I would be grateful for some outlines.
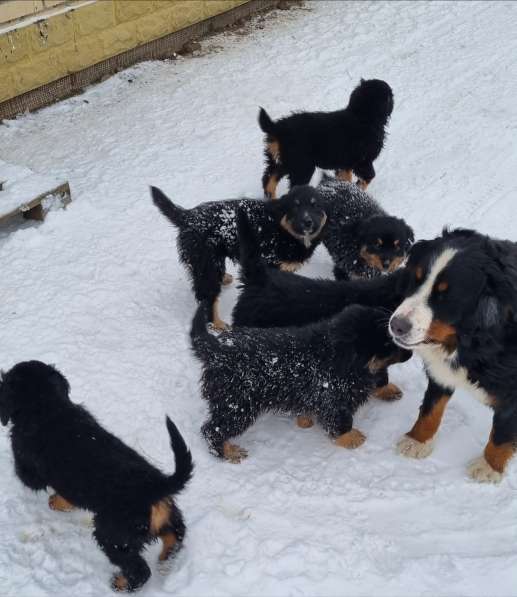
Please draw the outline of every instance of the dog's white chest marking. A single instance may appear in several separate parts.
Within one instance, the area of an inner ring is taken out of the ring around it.
[[[489,406],[492,404],[490,397],[477,383],[472,383],[468,378],[467,369],[463,367],[455,367],[454,364],[456,357],[456,353],[449,355],[440,345],[425,345],[418,348],[418,352],[422,357],[426,365],[429,375],[439,384],[452,389],[462,388],[468,391],[475,398],[482,403]]]

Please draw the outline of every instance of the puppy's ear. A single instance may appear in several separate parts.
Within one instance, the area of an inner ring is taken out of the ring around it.
[[[407,240],[405,249],[407,252],[414,242],[415,239],[413,230],[410,226],[406,224]]]

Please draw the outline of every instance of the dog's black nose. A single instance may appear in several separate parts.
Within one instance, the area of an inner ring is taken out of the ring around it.
[[[392,318],[390,322],[390,328],[392,332],[395,336],[404,336],[411,331],[412,325],[410,321],[406,318],[397,316]]]
[[[313,222],[311,218],[304,218],[303,221],[303,226],[305,230],[311,230],[313,227]]]

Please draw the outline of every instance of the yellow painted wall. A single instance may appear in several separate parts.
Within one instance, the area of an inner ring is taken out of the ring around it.
[[[92,3],[0,35],[0,102],[11,98],[89,66],[146,42],[153,40],[245,3],[246,0],[98,0]]]

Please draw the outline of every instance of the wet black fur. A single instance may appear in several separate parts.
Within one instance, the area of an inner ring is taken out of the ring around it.
[[[274,176],[280,179],[287,174],[291,185],[309,184],[316,167],[338,170],[353,170],[358,177],[368,183],[375,177],[373,164],[383,148],[385,137],[385,128],[393,109],[394,102],[392,90],[386,82],[374,79],[364,80],[352,91],[347,108],[332,112],[305,112],[295,113],[274,122],[262,107],[259,114],[259,126],[266,135],[266,142],[278,141],[281,156],[279,161],[274,160],[266,150],[266,167],[263,178],[264,191],[270,177]]]
[[[201,304],[194,318],[191,331],[193,351],[202,364],[202,392],[209,405],[209,418],[201,429],[212,453],[222,457],[224,442],[241,434],[254,423],[259,415],[267,411],[314,416],[332,438],[352,430],[353,416],[359,406],[365,403],[376,384],[375,375],[369,371],[367,363],[374,356],[404,361],[409,353],[396,349],[387,334],[386,315],[383,311],[355,305],[348,308],[334,318],[309,326],[267,329],[253,328],[238,328],[215,335],[207,329],[208,317],[206,304]]]
[[[435,287],[442,281],[448,281],[447,291],[432,292],[429,303],[433,313],[433,319],[442,321],[453,326],[456,331],[457,366],[466,368],[470,382],[478,385],[493,397],[493,432],[492,441],[497,445],[510,442],[517,446],[517,317],[517,243],[489,238],[474,231],[460,229],[451,231],[444,230],[442,236],[430,241],[421,241],[415,244],[410,253],[407,268],[409,274],[405,291],[405,297],[411,296],[425,280],[430,265],[435,257],[449,247],[459,251],[437,278]],[[440,379],[430,380],[429,389],[420,408],[425,415],[444,394],[452,394],[455,389],[440,385]],[[415,274],[420,266],[423,272],[422,280],[418,281]]]
[[[314,188],[305,186],[293,188],[290,192],[274,202],[266,202],[262,200],[240,199],[205,203],[188,210],[176,206],[157,188],[151,187],[153,201],[158,208],[179,230],[177,242],[180,258],[191,275],[196,299],[214,301],[219,294],[225,270],[225,258],[238,261],[240,254],[236,222],[236,213],[239,208],[246,213],[259,241],[261,258],[275,267],[284,262],[304,262],[310,258],[321,239],[326,217],[320,200]],[[308,246],[300,239],[287,232],[279,223],[285,216],[297,234],[320,231]]]
[[[171,506],[171,518],[160,531],[174,533],[180,546],[186,531],[181,512],[174,503],[173,496],[182,490],[192,475],[193,467],[192,458],[179,431],[167,416],[166,423],[176,462],[176,472],[170,476],[163,474],[140,455],[102,427],[85,408],[69,401],[69,385],[65,377],[53,367],[37,361],[20,363],[4,374],[0,384],[0,419],[3,426],[12,423],[10,434],[16,474],[22,483],[34,490],[45,490],[48,486],[76,507],[94,512],[94,535],[99,545],[113,564],[119,567],[128,584],[128,590],[133,590],[143,585],[150,576],[150,568],[140,554],[146,544],[156,539],[149,529],[151,505],[165,499]]]
[[[413,230],[403,219],[388,215],[374,199],[356,185],[325,176],[316,189],[324,202],[328,218],[323,242],[335,264],[334,271],[336,279],[348,279],[352,277],[373,277],[381,275],[381,270],[369,266],[361,256],[361,248],[366,247],[368,252],[379,256],[386,273],[393,258],[404,258],[409,250],[414,240]],[[378,244],[378,239],[382,240],[382,245]],[[398,247],[394,244],[398,240]]]

